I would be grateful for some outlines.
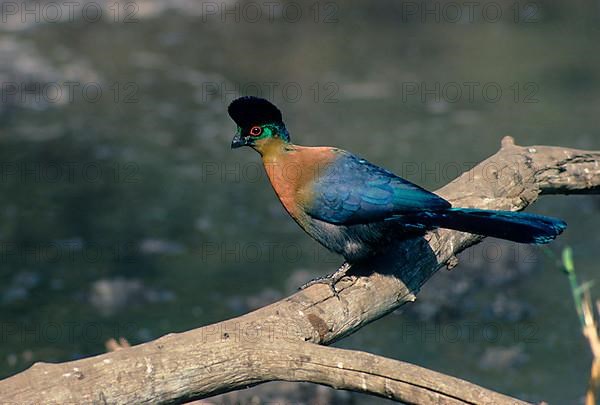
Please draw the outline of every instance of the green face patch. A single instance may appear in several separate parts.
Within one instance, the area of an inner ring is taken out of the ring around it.
[[[279,138],[289,143],[289,136],[287,131],[284,125],[280,124],[264,124],[262,125],[256,125],[246,129],[243,129],[240,127],[237,128],[237,133],[243,137],[248,144],[251,144],[258,140],[270,138]]]

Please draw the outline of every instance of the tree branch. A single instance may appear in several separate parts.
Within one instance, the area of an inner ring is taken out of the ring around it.
[[[333,296],[327,286],[315,285],[280,301],[240,317],[179,334],[170,334],[151,342],[90,358],[59,364],[36,363],[30,369],[0,382],[0,402],[37,403],[87,403],[97,401],[101,403],[179,403],[274,380],[309,381],[341,388],[361,391],[413,403],[428,403],[439,400],[443,403],[522,403],[517,400],[497,394],[461,380],[403,363],[359,352],[322,347],[313,344],[328,344],[346,336],[414,299],[421,286],[441,267],[457,265],[456,254],[480,241],[480,236],[448,230],[435,230],[422,238],[398,242],[390,252],[361,267],[353,266],[353,274],[338,283],[339,297]],[[516,147],[511,137],[505,137],[500,151],[437,192],[457,206],[512,210],[519,210],[534,202],[540,194],[598,193],[600,189],[600,153],[548,146]]]

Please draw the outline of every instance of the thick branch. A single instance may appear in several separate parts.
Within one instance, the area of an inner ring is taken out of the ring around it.
[[[357,273],[338,284],[339,297],[334,297],[327,286],[315,285],[273,304],[238,318],[178,334],[172,334],[148,343],[86,359],[54,365],[38,363],[28,370],[0,382],[0,402],[37,403],[54,403],[103,401],[107,403],[168,403],[209,396],[276,379],[316,382],[341,388],[357,389],[414,403],[430,402],[429,398],[442,398],[444,403],[484,403],[485,395],[496,395],[466,382],[408,365],[363,353],[320,347],[305,342],[328,344],[345,336],[414,299],[421,286],[441,267],[456,265],[456,254],[481,240],[479,236],[447,230],[437,230],[420,239],[399,242],[390,252],[362,268],[354,269]],[[458,206],[518,210],[534,202],[540,194],[596,193],[600,188],[600,153],[544,146],[526,148],[515,146],[511,138],[506,137],[499,152],[437,192]],[[515,400],[498,397],[491,403],[519,403]],[[364,376],[366,388],[361,384]],[[341,358],[341,368],[336,360]]]

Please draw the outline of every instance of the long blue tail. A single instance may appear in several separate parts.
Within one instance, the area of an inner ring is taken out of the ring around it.
[[[517,212],[487,210],[464,208],[451,208],[447,210],[426,212],[417,215],[419,223],[428,226],[450,229],[509,240],[520,243],[546,244],[550,242],[563,232],[567,226],[565,222],[559,219],[540,215]]]

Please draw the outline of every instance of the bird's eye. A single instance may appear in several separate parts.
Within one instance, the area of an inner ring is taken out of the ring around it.
[[[261,135],[263,130],[262,127],[258,126],[255,126],[251,128],[249,132],[251,136],[257,136]]]

